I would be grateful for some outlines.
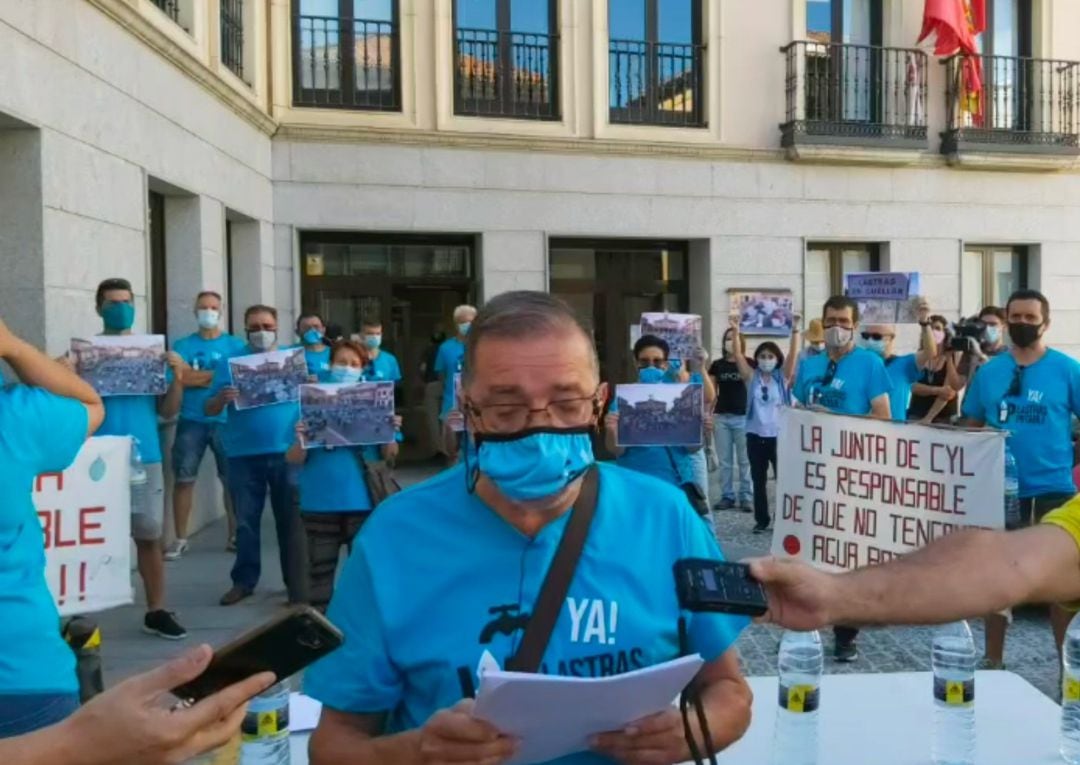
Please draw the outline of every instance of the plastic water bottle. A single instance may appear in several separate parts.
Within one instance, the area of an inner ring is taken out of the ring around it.
[[[932,748],[932,760],[935,765],[974,765],[976,749],[975,730],[975,675],[976,653],[971,631],[965,621],[940,626],[934,630],[932,643],[934,717]]]
[[[1067,630],[1063,646],[1062,707],[1062,719],[1060,752],[1064,761],[1070,765],[1080,765],[1080,614],[1071,621]]]
[[[144,512],[147,505],[148,481],[148,475],[143,462],[139,445],[138,439],[133,438],[131,447],[130,464],[130,477],[131,513]]]
[[[786,631],[781,640],[778,660],[779,680],[779,694],[772,763],[776,765],[815,765],[818,761],[818,726],[821,678],[823,671],[823,650],[820,636],[816,631],[806,632]]]
[[[1004,499],[1006,527],[1011,529],[1018,528],[1020,524],[1019,479],[1017,462],[1007,441],[1005,447],[1004,472]]]
[[[289,690],[286,684],[278,683],[257,696],[250,701],[242,726],[242,739],[240,759],[240,765],[287,765],[290,761],[289,730]]]

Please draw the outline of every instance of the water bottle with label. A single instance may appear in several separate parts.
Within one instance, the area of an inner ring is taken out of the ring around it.
[[[240,759],[240,765],[287,765],[290,761],[289,732],[289,686],[284,683],[278,683],[251,700],[242,725],[242,739]]]
[[[1020,528],[1020,510],[1018,464],[1006,439],[1004,466],[1004,499],[1006,528],[1011,529]]]
[[[1063,646],[1062,707],[1061,739],[1060,752],[1064,761],[1070,765],[1080,765],[1080,614],[1072,619],[1066,633]]]
[[[971,632],[966,622],[962,621],[936,627],[933,632],[932,650],[934,715],[932,747],[932,762],[936,765],[974,765],[976,744],[975,735],[975,676],[976,652]]]
[[[144,512],[147,506],[148,476],[142,457],[138,439],[133,437],[131,446],[130,463],[130,475],[129,480],[130,488],[131,513],[137,513]]]
[[[806,632],[786,631],[782,636],[778,659],[779,681],[779,693],[772,762],[776,765],[815,765],[818,761],[818,726],[821,678],[823,671],[823,649],[819,634],[815,631]]]

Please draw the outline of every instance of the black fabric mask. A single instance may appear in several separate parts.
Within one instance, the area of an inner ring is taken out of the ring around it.
[[[1008,328],[1010,338],[1014,346],[1021,348],[1028,348],[1037,342],[1041,335],[1042,325],[1038,325],[1025,323],[1009,323]]]

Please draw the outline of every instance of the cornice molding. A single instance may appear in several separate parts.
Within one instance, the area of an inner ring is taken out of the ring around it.
[[[88,3],[102,12],[184,72],[239,116],[265,134],[273,136],[279,124],[255,104],[237,91],[202,61],[171,39],[125,0],[87,0]]]

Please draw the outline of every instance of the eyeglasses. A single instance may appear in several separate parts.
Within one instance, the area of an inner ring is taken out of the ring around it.
[[[512,433],[526,429],[533,414],[545,413],[551,425],[558,427],[570,428],[585,425],[590,417],[598,415],[600,411],[600,403],[598,399],[599,387],[591,396],[560,399],[550,401],[545,407],[533,408],[518,404],[489,404],[481,407],[467,401],[465,407],[483,426],[487,430],[494,433]]]
[[[862,331],[861,336],[864,341],[880,341],[890,339],[894,336],[881,333],[863,332]]]
[[[1022,392],[1022,379],[1024,367],[1020,366],[1017,366],[1014,371],[1010,385],[1005,395],[1008,397],[1020,396]]]
[[[636,361],[638,369],[645,369],[650,367],[661,368],[667,363],[665,359],[640,359]]]

